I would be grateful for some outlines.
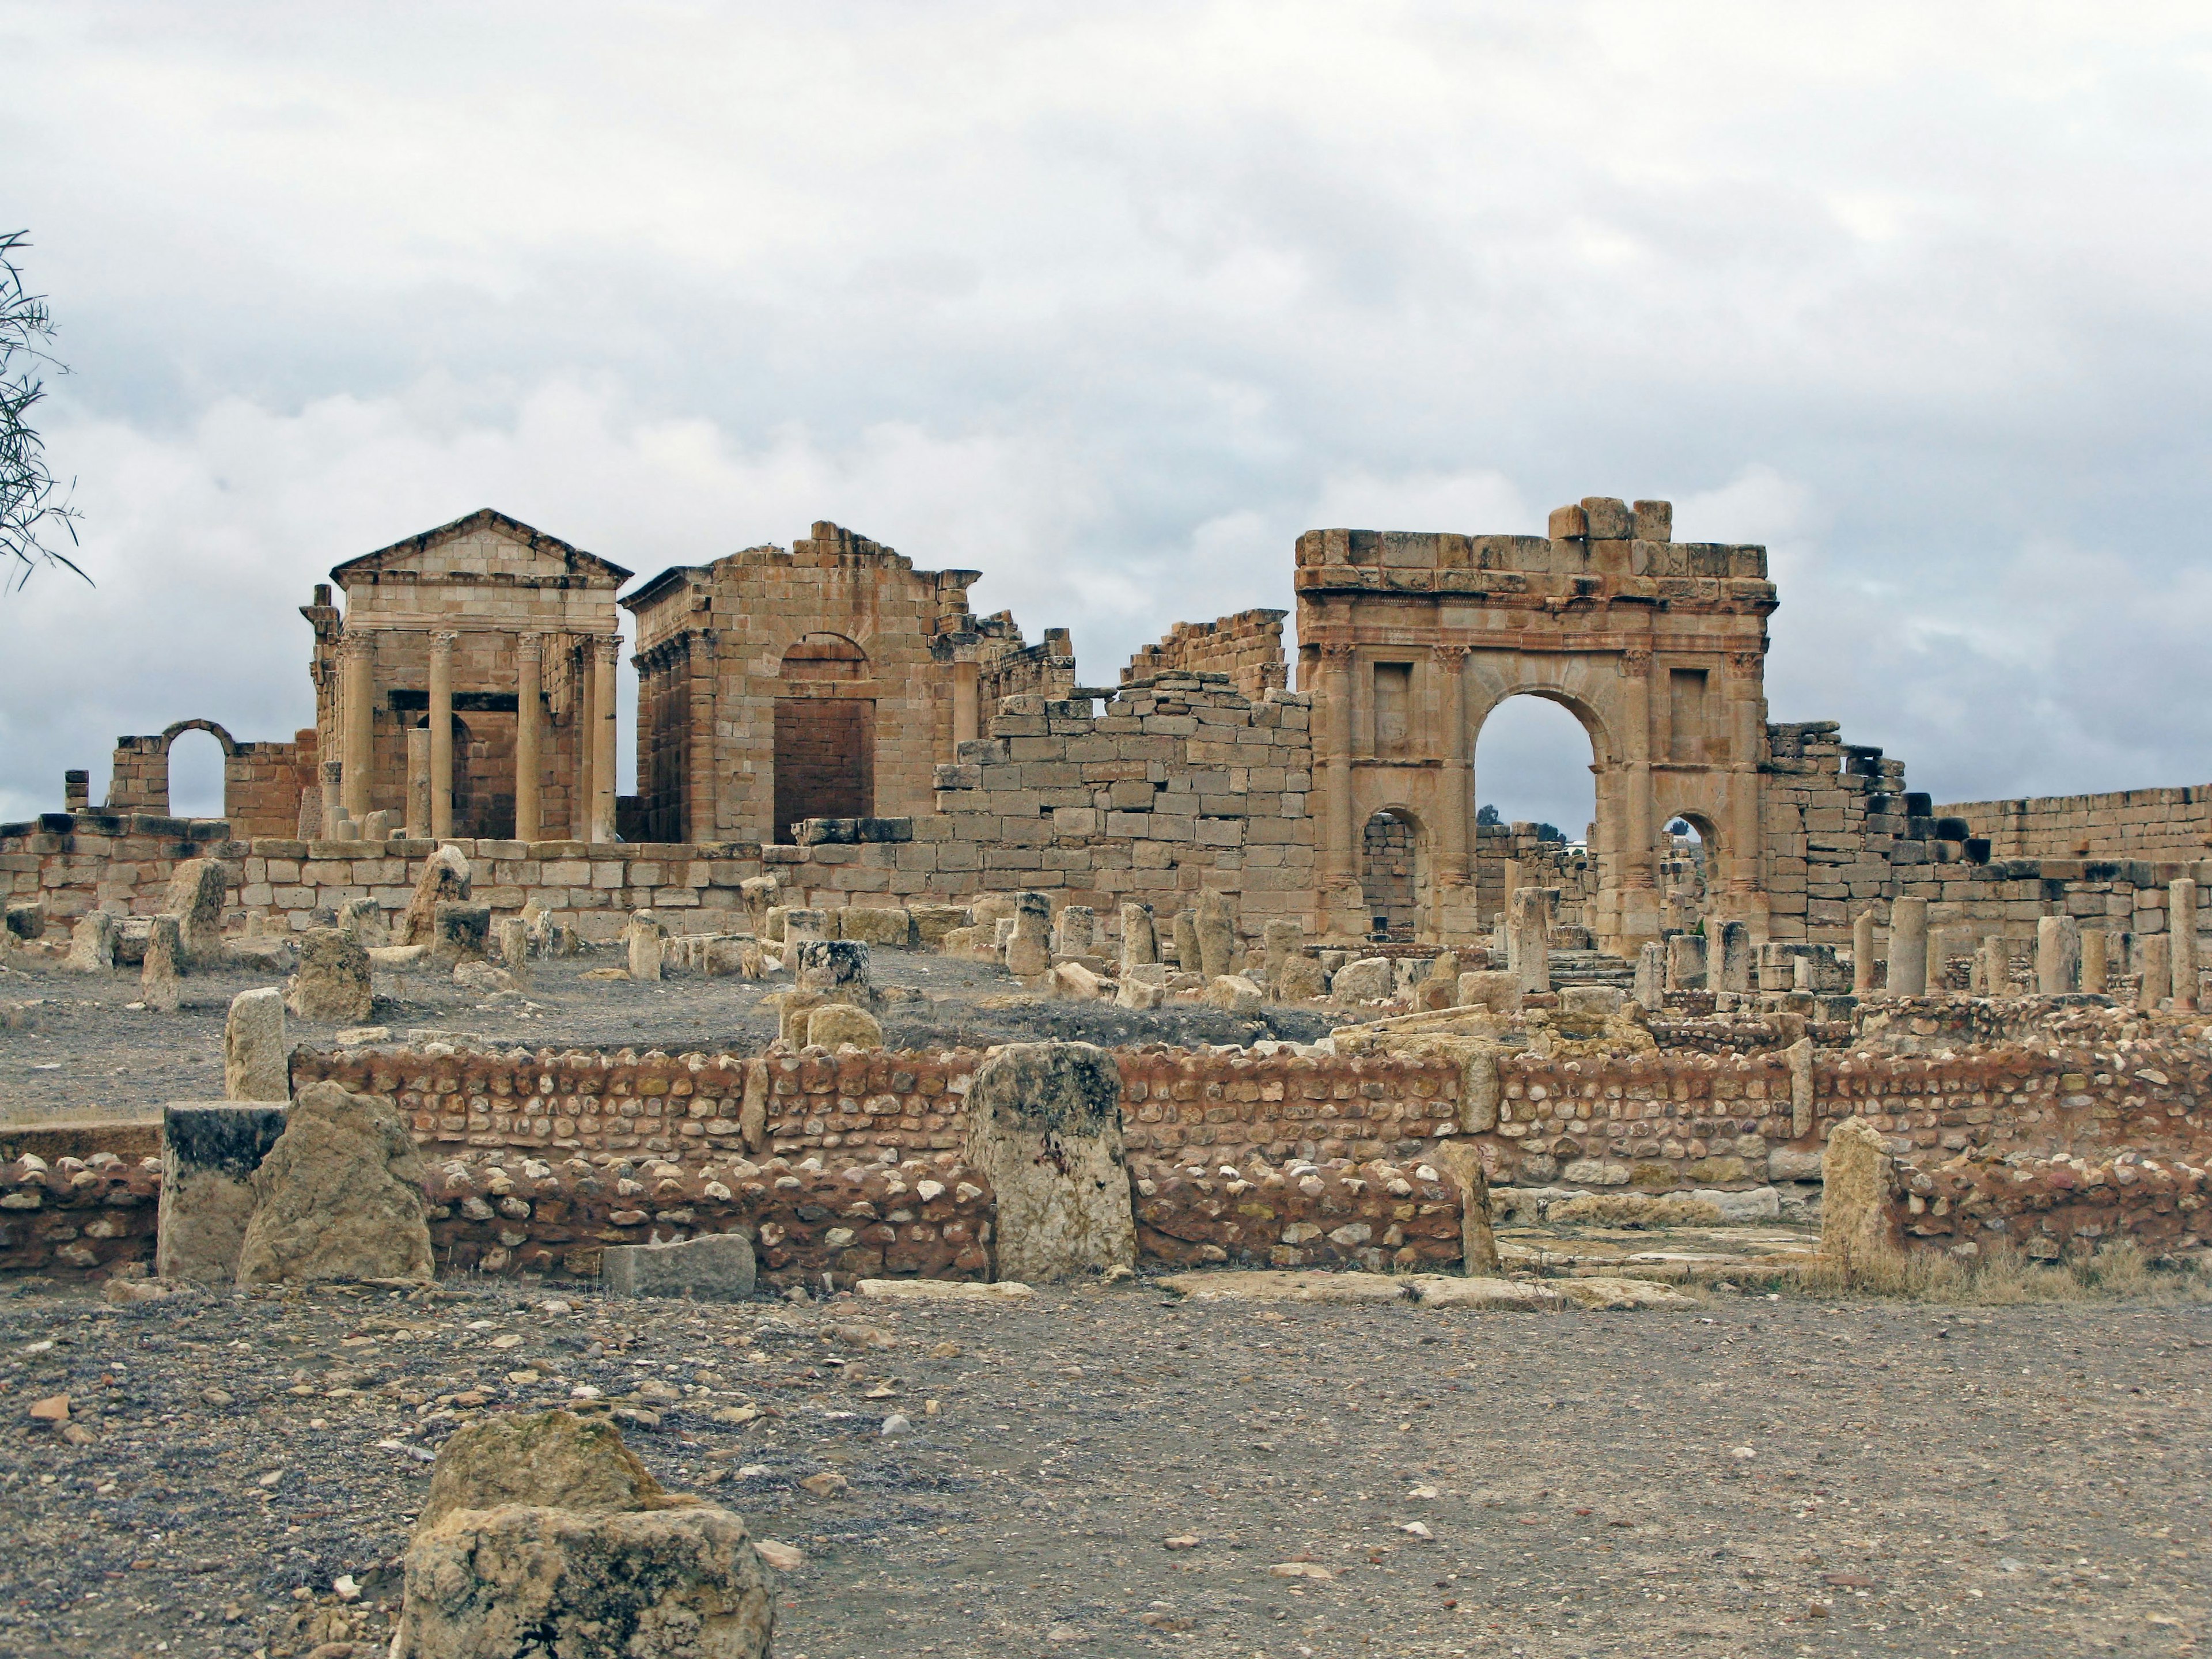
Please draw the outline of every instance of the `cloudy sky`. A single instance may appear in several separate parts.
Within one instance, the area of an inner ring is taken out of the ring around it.
[[[52,297],[70,366],[46,416],[52,461],[76,481],[91,589],[51,574],[0,601],[0,818],[58,807],[64,767],[106,768],[113,738],[200,714],[244,737],[282,737],[313,717],[299,606],[331,564],[489,504],[647,574],[838,520],[933,566],[981,568],[981,603],[1074,630],[1084,678],[1098,682],[1175,620],[1288,601],[1291,540],[1313,526],[1539,532],[1550,506],[1589,494],[1672,497],[1680,538],[1767,541],[1783,592],[1768,681],[1774,719],[1838,719],[1942,799],[2205,781],[2212,774],[2206,272],[2212,261],[2212,19],[2200,4],[1255,4],[404,5],[0,4],[0,220],[32,231],[31,279]],[[1587,817],[1587,746],[1563,714],[1522,699],[1483,738],[1478,787],[1511,817]]]

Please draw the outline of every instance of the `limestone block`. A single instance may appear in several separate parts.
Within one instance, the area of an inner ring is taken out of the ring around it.
[[[288,982],[286,1001],[291,1013],[301,1019],[320,1023],[350,1024],[364,1023],[371,1013],[374,1001],[371,957],[357,939],[341,927],[312,928],[299,937],[300,964]]]
[[[2110,934],[2102,928],[2089,928],[2080,933],[2081,963],[2080,981],[2082,993],[2101,995],[2106,992],[2109,981],[2109,957]]]
[[[1209,981],[1231,974],[1235,965],[1233,958],[1237,945],[1237,928],[1226,896],[1210,887],[1202,891],[1195,919],[1199,961],[1181,963],[1188,970],[1194,969]]]
[[[1927,995],[1929,977],[1927,920],[1928,901],[1923,896],[1901,896],[1893,902],[1889,933],[1887,991],[1892,996],[1918,997]]]
[[[46,926],[46,915],[43,901],[8,902],[4,907],[4,914],[0,914],[0,954],[10,950],[17,941],[33,942],[43,938]]]
[[[667,948],[667,931],[650,909],[635,912],[624,932],[629,969],[633,981],[658,983],[662,978]]]
[[[1565,1303],[1559,1291],[1543,1285],[1485,1276],[1460,1278],[1440,1274],[1416,1274],[1407,1279],[1424,1308],[1510,1311],[1538,1311],[1555,1310]]]
[[[806,1015],[805,1044],[835,1049],[848,1045],[864,1049],[881,1049],[884,1041],[880,1023],[866,1010],[846,1002],[830,1001],[816,1007]]]
[[[184,951],[180,918],[165,913],[152,918],[142,962],[141,997],[149,1010],[173,1013],[180,1005]]]
[[[776,937],[765,932],[768,912],[781,888],[780,881],[773,874],[744,878],[738,884],[738,890],[741,902],[755,932],[763,937]]]
[[[2197,883],[2186,878],[2170,883],[2168,890],[2168,932],[2171,940],[2169,958],[2172,994],[2176,1012],[2192,1012],[2197,1008],[2200,990],[2200,968],[2197,911]]]
[[[1369,957],[1345,963],[1330,980],[1329,993],[1332,1000],[1345,1004],[1390,1000],[1395,994],[1395,974],[1389,958]]]
[[[841,939],[890,948],[906,948],[914,939],[914,921],[906,908],[851,907],[839,912]]]
[[[1054,998],[1086,1001],[1099,999],[1103,991],[1103,981],[1081,963],[1069,962],[1057,964],[1048,975],[1048,988]]]
[[[1203,957],[1197,927],[1197,912],[1188,909],[1177,911],[1173,922],[1173,935],[1176,966],[1184,972],[1199,973]]]
[[[916,943],[925,949],[934,949],[943,945],[948,934],[954,929],[970,925],[970,914],[966,907],[950,904],[914,902],[907,907],[914,926]]]
[[[1881,1134],[1863,1120],[1855,1116],[1832,1127],[1822,1155],[1822,1227],[1820,1255],[1825,1262],[1848,1279],[1897,1248],[1888,1201],[1892,1180],[1890,1158]]]
[[[1429,1156],[1451,1176],[1459,1191],[1462,1212],[1462,1272],[1471,1275],[1488,1275],[1498,1272],[1500,1260],[1492,1225],[1488,1182],[1479,1146],[1468,1142],[1440,1141]]]
[[[1049,899],[1041,892],[1024,892],[1017,896],[1017,907],[1013,920],[1013,930],[1007,941],[1006,962],[1008,971],[1018,978],[1030,979],[1046,974],[1051,968]]]
[[[404,1601],[390,1651],[393,1659],[485,1659],[522,1653],[623,1655],[627,1659],[766,1659],[773,1639],[775,1580],[735,1514],[662,1491],[604,1419],[586,1420],[557,1411],[501,1415],[459,1429],[441,1449],[425,1508],[404,1555]]]
[[[469,861],[458,848],[449,845],[440,847],[427,860],[400,921],[398,944],[434,945],[437,908],[441,903],[465,902],[471,896],[471,873]]]
[[[1015,896],[1008,893],[995,892],[986,894],[976,899],[969,908],[973,917],[973,925],[994,928],[998,921],[1012,919],[1017,907]]]
[[[1125,1009],[1147,1011],[1159,1007],[1165,996],[1164,985],[1125,976],[1119,983],[1115,998],[1115,1006]]]
[[[788,946],[830,938],[829,913],[825,910],[814,908],[789,908],[783,911],[781,939]]]
[[[226,867],[216,859],[192,859],[176,865],[158,913],[179,917],[182,942],[180,969],[220,962],[223,954],[221,924],[228,879]]]
[[[1328,994],[1328,984],[1318,958],[1299,952],[1285,957],[1274,972],[1274,994],[1283,1001],[1305,1001],[1320,1000]]]
[[[372,897],[361,896],[348,900],[337,908],[337,925],[354,933],[367,946],[379,946],[387,943],[388,934],[381,906]]]
[[[520,915],[501,918],[495,927],[500,962],[519,983],[526,983],[532,951],[532,933],[530,924]]]
[[[1667,988],[1676,990],[1701,990],[1707,987],[1707,941],[1702,934],[1678,933],[1665,940],[1666,960],[1665,976]],[[1644,1005],[1653,1008],[1660,1005],[1651,1003]]]
[[[1091,955],[1096,948],[1095,911],[1091,906],[1069,904],[1063,907],[1056,924],[1053,947],[1054,955],[1063,957],[1080,957]]]
[[[775,905],[770,905],[764,909],[758,929],[760,938],[772,943],[783,943],[785,939],[785,927],[790,907]]]
[[[484,960],[489,941],[491,914],[488,905],[460,902],[440,902],[434,907],[430,958],[441,966],[449,968],[460,963]]]
[[[1657,1010],[1663,1006],[1666,987],[1668,953],[1665,943],[1651,939],[1640,946],[1635,967],[1634,990],[1635,1001],[1648,1010]]]
[[[1747,925],[1741,921],[1723,921],[1718,924],[1719,979],[1717,985],[1711,984],[1710,956],[1709,960],[1709,986],[1717,990],[1742,994],[1750,993],[1753,954],[1753,943]]]
[[[796,981],[800,989],[849,996],[869,992],[872,983],[870,946],[859,941],[842,939],[811,939],[798,945],[795,954]]]
[[[277,988],[267,988],[242,992],[232,1000],[226,1022],[224,1039],[224,1091],[226,1099],[239,1101],[289,1101],[289,1052],[283,994]]]
[[[1875,918],[1871,909],[1863,909],[1853,920],[1853,939],[1852,988],[1854,994],[1863,997],[1875,994],[1877,979]]]
[[[602,1285],[609,1297],[663,1297],[716,1301],[737,1301],[750,1298],[755,1289],[757,1267],[754,1243],[745,1234],[731,1232],[703,1235],[675,1243],[607,1247],[603,1255]]]
[[[2078,923],[2069,915],[2039,917],[2037,927],[2037,989],[2043,995],[2070,994],[2078,988],[2081,969],[2081,934]]]
[[[282,1105],[177,1103],[165,1107],[162,1133],[163,1176],[158,1206],[155,1272],[161,1279],[224,1284],[235,1283],[240,1253],[255,1201],[251,1178],[285,1130],[286,1109]]]
[[[2136,1006],[2149,1012],[2157,1010],[2164,1000],[2172,994],[2170,936],[2161,933],[2141,934],[2136,939],[2136,967],[2140,976]]]
[[[386,1098],[349,1093],[336,1084],[324,1081],[304,1088],[289,1112],[284,1132],[252,1177],[256,1205],[240,1252],[239,1284],[403,1278],[428,1281],[434,1273],[422,1187],[422,1163],[394,1103]]]
[[[1159,958],[1154,918],[1151,906],[1127,901],[1120,908],[1121,934],[1120,963],[1124,979],[1133,967],[1158,963]]]
[[[974,1075],[968,1097],[968,1160],[988,1176],[995,1198],[995,1277],[1035,1284],[1135,1266],[1135,1235],[1122,1127],[1120,1073],[1111,1054],[1088,1043],[1045,1042],[1008,1045],[991,1054]]]
[[[1486,969],[1464,972],[1458,976],[1456,990],[1457,1006],[1482,1009],[1501,1015],[1516,1014],[1522,1007],[1522,995],[1519,976],[1510,969]]]
[[[1264,994],[1255,981],[1243,976],[1224,975],[1209,980],[1202,998],[1207,1005],[1240,1014],[1255,1013],[1264,1004]]]
[[[99,973],[110,971],[115,967],[117,945],[121,929],[121,918],[105,908],[90,911],[80,917],[72,930],[70,948],[63,965],[66,971],[79,973]]]
[[[1540,994],[1551,989],[1549,955],[1552,945],[1552,925],[1560,890],[1556,888],[1520,887],[1511,894],[1508,907],[1508,968],[1517,975],[1522,992]]]

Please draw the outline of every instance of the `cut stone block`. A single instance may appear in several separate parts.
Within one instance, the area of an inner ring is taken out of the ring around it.
[[[1029,1282],[1050,1282],[1135,1265],[1135,1232],[1121,1119],[1120,1071],[1110,1054],[1086,1042],[1044,1042],[1005,1046],[989,1057],[975,1073],[968,1095],[968,1160],[988,1176],[995,1195],[995,1255],[998,1274]]]
[[[672,1244],[607,1247],[603,1255],[602,1280],[607,1294],[613,1297],[683,1298],[713,1301],[737,1301],[752,1297],[757,1269],[752,1240],[740,1232],[706,1235]]]
[[[228,1284],[234,1281],[245,1233],[256,1202],[251,1178],[285,1131],[287,1108],[274,1104],[175,1103],[165,1107],[162,1126],[163,1180],[159,1200],[155,1270],[158,1278]]]

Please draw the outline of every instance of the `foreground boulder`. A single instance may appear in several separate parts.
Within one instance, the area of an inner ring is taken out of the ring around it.
[[[975,1073],[969,1093],[969,1161],[987,1174],[996,1200],[997,1276],[1035,1284],[1134,1266],[1135,1235],[1123,1132],[1119,1071],[1110,1054],[1093,1045],[1072,1042],[1008,1045],[994,1053]]]
[[[507,1656],[622,1656],[623,1659],[764,1659],[773,1641],[775,1580],[736,1514],[663,1491],[604,1420],[586,1421],[559,1410],[506,1416],[458,1431],[441,1452],[428,1498],[405,1556],[404,1605],[391,1650],[393,1659],[507,1659]]]
[[[423,1166],[394,1104],[377,1097],[350,1094],[336,1083],[322,1082],[304,1088],[289,1111],[284,1133],[252,1176],[255,1207],[240,1252],[239,1284],[342,1279],[431,1279],[433,1261],[422,1191]]]

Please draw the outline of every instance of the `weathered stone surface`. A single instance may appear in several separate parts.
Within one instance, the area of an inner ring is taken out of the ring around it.
[[[625,931],[627,964],[633,981],[659,983],[662,976],[667,945],[667,931],[650,910],[635,912]]]
[[[1448,1173],[1459,1190],[1462,1205],[1462,1270],[1468,1274],[1489,1274],[1498,1272],[1500,1260],[1492,1225],[1488,1182],[1479,1146],[1471,1142],[1439,1141],[1430,1155],[1431,1161]]]
[[[163,1179],[159,1200],[155,1271],[161,1279],[226,1284],[234,1282],[245,1233],[256,1202],[251,1178],[285,1130],[286,1109],[282,1105],[177,1103],[165,1108],[162,1132]]]
[[[1241,975],[1224,975],[1210,981],[1203,994],[1203,1000],[1208,1005],[1237,1013],[1255,1013],[1264,1006],[1265,998],[1261,988],[1252,981]]]
[[[1696,1306],[1692,1298],[1664,1285],[1642,1279],[1595,1277],[1557,1279],[1551,1284],[1567,1302],[1593,1310],[1620,1310]]]
[[[1195,923],[1200,959],[1196,964],[1183,963],[1186,970],[1194,967],[1209,982],[1235,972],[1237,940],[1236,925],[1226,896],[1209,887],[1201,892]]]
[[[498,1417],[458,1431],[441,1450],[427,1504],[406,1553],[404,1605],[391,1650],[393,1659],[508,1659],[512,1656],[620,1656],[620,1659],[766,1659],[774,1631],[774,1580],[735,1514],[662,1491],[605,1420],[586,1421],[555,1411]]]
[[[147,1007],[156,1012],[174,1012],[180,1005],[184,951],[179,917],[165,914],[153,917],[142,962],[141,996]]]
[[[182,940],[181,967],[204,966],[221,962],[223,953],[221,927],[228,872],[218,860],[193,858],[176,865],[158,914],[178,916]]]
[[[1102,993],[1103,981],[1079,963],[1066,962],[1056,965],[1048,977],[1048,985],[1052,995],[1057,998],[1082,1001],[1097,1000]]]
[[[2039,992],[2045,995],[2071,993],[2078,988],[2081,965],[2081,933],[2078,922],[2071,916],[2044,916],[2038,921],[2037,974]]]
[[[434,907],[431,960],[448,968],[463,962],[482,961],[486,957],[490,939],[491,913],[489,906],[463,902],[443,902]]]
[[[1125,977],[1118,985],[1115,999],[1115,1006],[1125,1009],[1147,1011],[1158,1007],[1165,997],[1164,986],[1143,980]]]
[[[1012,933],[1006,945],[1006,964],[1008,971],[1018,978],[1031,979],[1046,974],[1051,967],[1049,900],[1042,893],[1024,892],[1017,896]]]
[[[907,908],[914,926],[915,942],[924,949],[937,949],[945,944],[946,935],[954,929],[970,925],[971,915],[967,907],[954,904],[912,902]]]
[[[1416,1274],[1407,1280],[1419,1303],[1425,1308],[1509,1311],[1547,1311],[1558,1310],[1565,1301],[1558,1291],[1545,1285],[1480,1275],[1462,1278],[1439,1274]]]
[[[1326,975],[1318,959],[1310,955],[1295,953],[1286,957],[1276,971],[1273,992],[1279,1000],[1286,1001],[1305,1001],[1320,1000],[1328,994],[1328,987]]]
[[[1541,993],[1551,989],[1549,952],[1553,922],[1560,890],[1556,888],[1521,887],[1512,893],[1509,904],[1508,931],[1509,969],[1516,974],[1523,993]]]
[[[289,1051],[283,994],[273,987],[243,992],[233,999],[226,1021],[224,1041],[224,1097],[240,1101],[289,1101]]]
[[[1322,1303],[1395,1302],[1406,1299],[1410,1291],[1407,1280],[1378,1273],[1263,1269],[1201,1271],[1164,1276],[1152,1282],[1157,1289],[1194,1301],[1239,1301]]]
[[[783,910],[781,938],[787,949],[807,942],[826,940],[829,937],[829,913],[822,908],[793,907]]]
[[[855,1282],[854,1291],[860,1297],[872,1299],[928,1301],[994,1300],[1030,1297],[1034,1294],[1030,1286],[1019,1281],[1002,1280],[990,1283],[944,1279],[862,1279]]]
[[[1173,920],[1173,935],[1176,956],[1176,965],[1185,972],[1198,973],[1201,971],[1202,954],[1197,924],[1197,912],[1186,908],[1177,912]]]
[[[1135,1234],[1122,1129],[1120,1073],[1110,1054],[1089,1043],[1046,1042],[1010,1045],[992,1054],[975,1073],[968,1097],[968,1158],[989,1180],[996,1199],[995,1252],[997,1276],[1044,1283],[1135,1264]]]
[[[507,974],[519,988],[528,985],[532,935],[531,924],[520,915],[501,918],[497,924],[496,933],[500,959]]]
[[[860,1048],[882,1048],[884,1040],[880,1023],[867,1010],[843,1002],[829,1002],[812,1010],[806,1017],[805,1042],[834,1049],[848,1044]]]
[[[293,1016],[317,1023],[361,1024],[369,1018],[374,1004],[372,967],[369,954],[353,934],[341,927],[312,928],[300,937],[300,964],[288,982],[286,1001]]]
[[[1822,1157],[1822,1227],[1820,1255],[1825,1264],[1848,1279],[1897,1249],[1887,1206],[1891,1180],[1891,1161],[1881,1133],[1856,1115],[1832,1128]]]
[[[471,896],[471,872],[467,858],[456,848],[449,845],[439,848],[428,860],[399,925],[398,944],[433,945],[438,904],[465,902]]]
[[[1125,902],[1121,906],[1121,944],[1120,961],[1122,976],[1125,980],[1133,966],[1156,964],[1159,957],[1153,914],[1150,906],[1134,902]]]
[[[1067,904],[1061,909],[1055,926],[1054,943],[1054,954],[1062,957],[1090,956],[1095,947],[1095,911],[1088,905]]]
[[[1350,1004],[1391,1000],[1395,994],[1395,976],[1389,958],[1370,957],[1347,963],[1338,969],[1329,982],[1329,997],[1337,1002]]]
[[[1928,903],[1925,898],[1903,896],[1893,902],[1890,918],[1886,990],[1888,995],[1917,997],[1926,994],[1928,988]]]
[[[602,1282],[607,1294],[613,1297],[676,1297],[715,1301],[739,1301],[752,1296],[756,1281],[756,1255],[752,1241],[743,1233],[706,1234],[677,1243],[637,1246],[609,1246],[603,1254]]]
[[[1456,992],[1459,1006],[1480,1008],[1496,1014],[1509,1015],[1519,1012],[1522,1004],[1522,993],[1518,975],[1508,969],[1463,972],[1458,975]]]
[[[352,933],[367,946],[382,945],[388,941],[388,931],[381,906],[374,897],[360,896],[347,901],[339,907],[337,915],[337,925]]]
[[[866,943],[852,940],[811,939],[796,946],[796,982],[800,988],[833,994],[866,993],[871,986],[872,967],[869,947]]]
[[[905,948],[914,941],[914,921],[908,909],[885,907],[852,907],[842,911],[840,923],[842,940],[891,948]]]
[[[66,971],[79,973],[100,973],[112,970],[116,963],[117,944],[121,929],[121,917],[103,908],[92,910],[79,918],[72,929],[70,948],[63,965]]]
[[[238,1274],[240,1284],[352,1279],[431,1279],[433,1262],[423,1199],[422,1161],[394,1104],[384,1098],[349,1093],[334,1083],[318,1083],[303,1089],[288,1115],[286,1131],[252,1177],[257,1204],[241,1248]]]

